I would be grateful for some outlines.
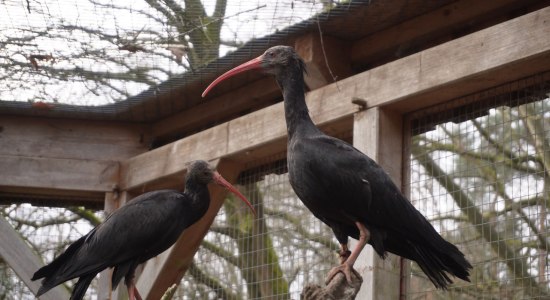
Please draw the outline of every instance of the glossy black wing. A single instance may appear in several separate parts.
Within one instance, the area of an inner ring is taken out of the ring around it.
[[[438,234],[420,212],[405,198],[386,172],[373,160],[352,146],[345,142],[329,136],[323,135],[305,139],[302,146],[305,150],[302,159],[308,163],[302,167],[311,169],[309,173],[312,181],[317,181],[316,188],[323,192],[315,193],[317,199],[323,199],[319,205],[327,208],[318,208],[330,215],[339,218],[345,214],[352,216],[372,226],[385,230],[398,232],[403,236],[421,239],[428,233],[428,235]]]
[[[164,190],[145,194],[135,199],[115,212],[98,227],[94,235],[89,237],[86,242],[88,252],[98,253],[100,257],[106,258],[113,265],[137,257],[151,257],[166,249],[175,242],[183,230],[191,224],[185,220],[192,220],[191,216],[185,215],[191,212],[191,206],[190,199],[186,199],[185,195],[176,191]]]
[[[84,275],[100,271],[106,268],[128,260],[154,256],[171,245],[179,236],[184,228],[188,226],[185,222],[186,218],[185,213],[185,196],[177,191],[164,190],[147,193],[140,196],[113,212],[107,219],[78,241],[78,249],[72,249],[71,257],[65,257],[63,264],[59,266],[55,282],[61,282]]]
[[[362,215],[366,213],[371,202],[370,184],[363,174],[365,168],[360,166],[366,162],[355,148],[344,142],[327,136],[319,136],[303,138],[293,146],[289,152],[289,170],[291,183],[296,193],[308,208],[319,218],[332,227],[329,223],[334,222],[349,222],[350,217],[359,220]]]

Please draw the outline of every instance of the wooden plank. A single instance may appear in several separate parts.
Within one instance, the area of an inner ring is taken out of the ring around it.
[[[246,116],[233,120],[229,122],[229,138],[227,149],[227,155],[233,155],[243,151],[255,149],[262,146],[271,147],[271,143],[275,142],[278,143],[282,140],[286,140],[287,129],[284,114],[284,103],[278,103],[262,110],[254,112]],[[350,116],[360,108],[351,102],[354,90],[339,84],[331,84],[306,94],[306,102],[311,116],[313,120],[317,125],[322,127],[330,123],[339,121],[343,118]]]
[[[26,156],[30,157],[98,160],[111,161],[125,159],[134,156],[147,150],[149,141],[148,130],[147,126],[114,122],[107,122],[40,118],[5,116],[0,119],[0,155]]]
[[[356,97],[366,100],[369,107],[388,106],[401,113],[419,109],[460,96],[494,86],[538,72],[550,69],[550,7],[548,7],[405,58],[309,92],[306,99],[311,115],[315,123],[322,125],[348,118],[359,108],[350,101]],[[278,103],[271,106],[207,130],[174,143],[133,158],[123,163],[121,186],[126,189],[140,186],[159,178],[173,175],[183,170],[185,161],[201,158],[208,160],[230,157],[276,144],[280,145],[286,136],[286,125],[284,120],[283,103]]]
[[[116,299],[116,297],[112,297],[112,289],[111,278],[113,270],[114,269],[110,268],[106,269],[99,273],[99,276],[97,284],[97,296],[99,300],[107,300]],[[105,194],[104,211],[107,215],[111,213],[118,208],[118,200],[117,193],[110,192]]]
[[[401,192],[411,201],[411,189],[410,191],[411,183],[411,147],[412,143],[411,114],[409,114],[402,117],[402,127],[403,125],[402,134],[403,138],[402,143],[402,147],[403,151],[402,156],[402,167]],[[399,300],[407,300],[407,295],[410,291],[411,283],[411,264],[409,260],[401,257],[400,264],[400,291]]]
[[[353,145],[378,162],[388,173],[397,185],[401,186],[402,146],[402,118],[400,114],[375,107],[365,111],[359,112],[354,115],[353,138]],[[363,277],[363,284],[356,298],[365,300],[376,299],[398,299],[400,288],[400,257],[391,254],[383,261],[368,244],[358,258],[355,267]],[[351,247],[355,247],[356,241],[351,240]]]
[[[0,255],[3,259],[33,293],[36,294],[41,285],[39,281],[31,281],[30,279],[33,275],[43,264],[39,256],[34,253],[19,234],[9,223],[3,216],[0,216]],[[68,299],[70,295],[69,295],[68,291],[61,286],[57,286],[40,297],[41,300],[49,300]]]
[[[202,103],[154,123],[152,127],[152,135],[156,138],[162,138],[175,132],[180,134],[191,131],[197,131],[207,123],[220,120],[220,116],[232,116],[262,104],[266,98],[281,98],[279,88],[274,80],[270,77],[264,77],[244,87],[229,92],[214,98],[206,100]],[[259,104],[257,99],[263,99]],[[254,103],[251,106],[250,102]]]
[[[259,147],[271,142],[284,140],[286,136],[286,125],[284,120],[283,103],[278,103],[248,115],[214,127],[186,138],[132,158],[122,163],[122,179],[119,186],[123,189],[134,189],[159,179],[175,175],[180,176],[188,162],[199,159],[211,160],[235,154]],[[357,110],[357,106],[351,103],[351,94],[347,97],[350,101],[343,101],[328,103],[325,99],[331,100],[327,95],[345,95],[347,91],[335,85],[331,85],[325,88],[308,93],[306,98],[313,120],[320,125],[336,120],[342,116],[350,115]]]
[[[0,186],[3,190],[12,187],[24,188],[23,187],[44,189],[44,191],[51,190],[72,190],[98,192],[104,192],[111,191],[116,188],[118,179],[119,166],[118,162],[112,161],[102,161],[75,159],[47,158],[14,156],[0,155],[0,168],[2,171],[2,176],[0,176]]]
[[[550,6],[537,11],[421,52],[372,70],[369,85],[379,89],[372,89],[370,93],[363,92],[358,95],[365,98],[370,106],[385,105],[398,102],[394,107],[404,112],[414,110],[441,102],[486,88],[512,81],[550,68]],[[400,80],[388,80],[396,77]]]
[[[119,284],[117,288],[113,290],[111,277],[114,269],[110,268],[106,269],[99,273],[98,285],[97,286],[98,300],[104,300],[119,299],[125,295],[125,287],[124,283]],[[110,192],[105,194],[104,210],[107,216],[126,203],[129,197],[129,193],[122,191],[124,192]]]
[[[211,201],[210,206],[204,217],[183,232],[175,245],[160,255],[148,261],[145,266],[137,282],[138,289],[143,297],[147,299],[159,299],[169,286],[180,281],[191,262],[202,241],[223,203],[227,191],[219,186],[210,184],[209,189],[210,189]],[[230,182],[234,182],[243,166],[227,160],[222,160],[217,165],[217,169],[220,174]]]
[[[399,58],[409,51],[407,48],[417,45],[421,46],[427,44],[436,37],[444,35],[457,30],[463,30],[472,24],[482,23],[488,20],[494,19],[494,15],[502,14],[537,1],[500,0],[498,1],[489,1],[463,0],[461,1],[456,1],[427,13],[410,19],[388,28],[374,33],[362,39],[355,42],[350,52],[351,61],[355,63],[371,63],[381,57],[386,57]]]
[[[122,190],[126,190],[136,188],[141,185],[157,180],[161,180],[169,176],[182,176],[189,162],[200,159],[209,160],[217,159],[227,152],[228,128],[228,124],[226,123],[203,131],[199,133],[132,158],[122,163],[121,168],[121,177],[120,186]]]
[[[104,192],[100,191],[65,190],[57,189],[52,189],[49,187],[38,187],[20,186],[16,187],[12,186],[0,186],[0,204],[22,202],[27,202],[39,206],[45,205],[52,206],[59,206],[61,202],[71,205],[84,205],[88,207],[96,207],[100,210],[103,206],[103,196]]]
[[[57,195],[78,198],[96,198],[116,188],[119,170],[118,161],[127,159],[148,150],[148,128],[142,125],[117,122],[108,122],[3,116],[0,120],[0,167],[3,171],[0,181],[2,193],[10,194]]]

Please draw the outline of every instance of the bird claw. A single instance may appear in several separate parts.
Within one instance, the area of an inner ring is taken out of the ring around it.
[[[325,283],[327,286],[330,282],[338,272],[342,272],[346,278],[347,281],[351,286],[352,282],[352,277],[351,273],[353,272],[358,278],[361,278],[361,276],[354,268],[349,265],[345,263],[344,263],[339,266],[335,267],[332,269],[330,271],[327,275],[327,277],[325,281]]]
[[[342,249],[337,252],[339,256],[340,260],[340,264],[344,264],[347,259],[348,259],[351,254],[351,251],[349,250],[344,250]]]

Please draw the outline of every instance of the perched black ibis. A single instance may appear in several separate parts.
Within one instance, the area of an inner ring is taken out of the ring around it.
[[[34,275],[32,280],[44,278],[37,295],[39,296],[56,286],[68,280],[79,277],[71,296],[73,300],[82,299],[91,281],[98,273],[107,268],[114,267],[112,278],[112,285],[113,289],[117,287],[120,281],[124,276],[130,300],[142,299],[133,282],[135,268],[140,264],[168,249],[178,238],[184,230],[199,220],[206,212],[209,206],[210,198],[207,186],[210,182],[214,182],[228,189],[240,198],[255,212],[251,205],[242,194],[204,161],[194,161],[189,167],[185,183],[185,191],[167,190],[152,191],[139,196],[115,211],[102,223],[72,244],[60,255],[49,264],[39,269]]]
[[[384,170],[373,160],[346,142],[326,135],[317,128],[310,118],[304,95],[304,80],[305,64],[293,48],[285,46],[276,46],[267,50],[260,56],[232,69],[219,77],[210,84],[203,93],[203,97],[217,84],[225,79],[247,70],[260,69],[274,76],[283,93],[285,115],[288,133],[287,159],[290,183],[297,195],[313,214],[332,229],[341,246],[340,253],[342,264],[331,271],[328,276],[329,281],[337,272],[342,271],[350,283],[354,263],[368,241],[379,256],[384,257],[388,251],[416,262],[436,287],[445,289],[452,281],[448,274],[469,281],[469,271],[472,267],[463,254],[457,247],[443,239],[420,212],[413,206],[392,181]],[[348,236],[360,240],[351,254],[347,248]]]

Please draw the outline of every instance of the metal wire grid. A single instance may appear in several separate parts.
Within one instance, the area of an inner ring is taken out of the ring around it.
[[[549,268],[548,264],[550,243],[548,236],[549,216],[547,211],[550,197],[550,82],[545,74],[512,83],[502,87],[457,100],[468,105],[460,106],[451,103],[431,110],[440,114],[420,117],[413,122],[411,143],[410,174],[410,188],[412,202],[428,219],[445,238],[459,247],[474,266],[470,283],[457,280],[448,292],[437,291],[416,265],[412,264],[408,296],[412,299],[548,299],[550,295]]]
[[[2,283],[0,286],[0,299],[34,299],[31,292],[23,282],[19,279],[15,273],[5,262],[0,260],[0,282]]]
[[[28,243],[33,249],[44,261],[44,263],[49,263],[66,249],[68,245],[90,231],[93,227],[89,221],[82,218],[78,213],[84,210],[77,208],[45,207],[39,207],[24,203],[19,204],[5,205],[0,205],[0,216],[6,219]],[[36,298],[23,282],[7,264],[6,262],[0,259],[0,299],[27,299],[32,300]],[[93,299],[97,299],[96,286],[96,281],[94,281],[88,295]],[[97,212],[96,217],[102,217],[103,213]],[[66,284],[71,287],[76,281]]]
[[[337,263],[335,252],[338,247],[331,231],[308,211],[294,193],[289,184],[286,169],[286,160],[282,159],[275,162],[256,167],[250,172],[244,172],[239,179],[239,188],[252,203],[259,215],[255,220],[250,212],[232,197],[226,201],[195,257],[193,265],[183,279],[177,299],[300,299],[299,294],[306,283],[322,283],[328,270]]]
[[[182,1],[141,1],[119,2],[107,0],[70,1],[64,0],[36,1],[23,1],[5,0],[0,7],[0,45],[3,50],[0,56],[0,77],[3,83],[0,89],[0,100],[11,102],[29,102],[64,103],[91,106],[114,103],[127,99],[137,102],[202,78],[203,74],[218,69],[222,69],[260,49],[266,49],[272,42],[314,25],[316,20],[307,20],[317,14],[317,20],[326,21],[329,15],[334,16],[349,11],[346,7],[323,14],[341,1],[280,0],[267,2],[255,0],[231,0],[226,2],[224,15],[215,15],[215,5],[224,1],[185,1],[196,6],[188,8]],[[89,111],[96,113],[102,112],[114,113],[127,107],[117,105]],[[237,53],[204,68],[208,64],[231,51]],[[60,108],[82,114],[82,108],[62,106]],[[210,26],[223,23],[218,37]],[[244,51],[235,51],[252,39],[256,40]]]

